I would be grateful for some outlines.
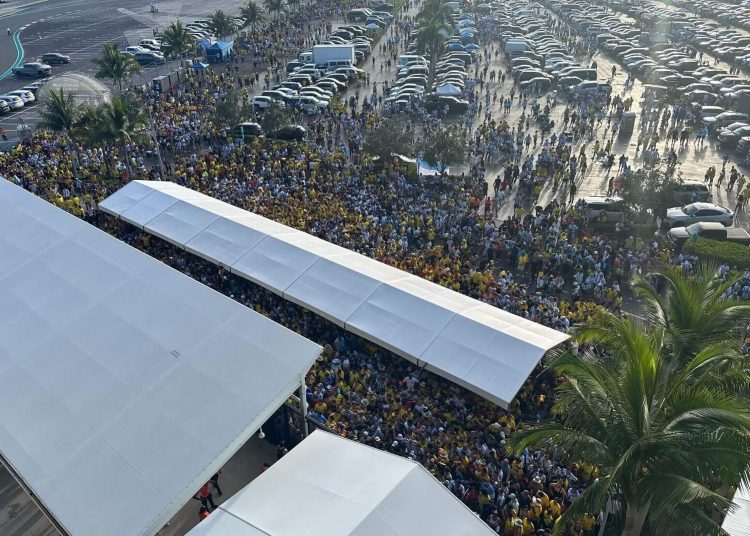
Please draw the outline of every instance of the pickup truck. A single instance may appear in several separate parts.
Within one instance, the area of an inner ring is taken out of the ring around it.
[[[50,65],[37,62],[26,63],[18,67],[13,68],[13,73],[18,77],[28,77],[41,78],[51,76],[52,69]]]
[[[706,238],[719,241],[727,241],[741,244],[750,245],[750,234],[745,230],[740,228],[726,227],[721,223],[717,222],[698,222],[686,227],[676,227],[669,230],[667,235],[679,248],[683,245],[690,239],[695,236]]]

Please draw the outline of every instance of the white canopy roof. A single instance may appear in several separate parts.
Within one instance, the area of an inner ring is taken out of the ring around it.
[[[0,453],[56,520],[72,536],[153,536],[297,388],[322,348],[8,182],[0,180],[0,310]]]
[[[723,522],[722,527],[730,536],[750,536],[750,491],[745,486],[741,486],[734,495],[733,502],[736,506],[733,512],[728,513]]]
[[[310,235],[169,182],[133,181],[103,201],[100,208],[193,253],[227,268],[236,274],[262,286],[399,355],[453,381],[500,405],[508,405],[546,351],[565,340],[566,335]]]
[[[190,532],[188,536],[431,536],[439,535],[464,536],[491,536],[495,533],[418,463],[323,431],[316,431],[242,490],[223,504]]]

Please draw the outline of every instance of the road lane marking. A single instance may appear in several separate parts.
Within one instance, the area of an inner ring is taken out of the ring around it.
[[[22,63],[24,55],[24,49],[21,43],[20,39],[20,35],[23,30],[29,26],[27,25],[21,27],[13,33],[13,38],[14,44],[16,48],[17,54],[16,60],[14,62],[4,73],[0,74],[0,81],[3,80],[12,74],[14,68],[18,66]]]

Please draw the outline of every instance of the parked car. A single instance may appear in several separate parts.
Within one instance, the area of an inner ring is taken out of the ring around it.
[[[582,198],[585,206],[584,213],[587,218],[591,220],[603,220],[611,222],[615,222],[621,219],[623,215],[624,207],[623,200],[618,197],[590,196]]]
[[[668,231],[667,237],[680,247],[690,239],[694,237],[701,237],[716,240],[733,242],[748,245],[750,244],[750,235],[746,230],[739,228],[727,227],[718,222],[698,222],[685,227],[674,227]],[[750,250],[747,254],[750,255]]]
[[[18,96],[23,100],[25,105],[32,104],[36,102],[36,98],[33,92],[29,90],[25,89],[16,90],[10,91],[6,94],[13,96]]]
[[[231,131],[232,136],[246,140],[260,136],[263,134],[261,126],[257,123],[251,122],[244,122],[234,126]]]
[[[29,63],[26,63],[18,67],[13,68],[12,73],[18,77],[27,77],[42,78],[51,76],[52,69],[50,65],[37,62],[33,62]]]
[[[447,108],[449,115],[465,113],[468,109],[470,104],[469,101],[450,96],[431,94],[425,97],[423,103],[424,108],[430,111],[443,111]]]
[[[287,141],[304,141],[308,132],[302,125],[290,125],[281,128],[273,132],[268,136],[277,139]]]
[[[264,109],[269,107],[273,101],[273,98],[269,96],[264,96],[256,96],[252,97],[251,102],[253,107],[256,111],[259,110]]]
[[[41,59],[43,63],[50,64],[65,64],[70,63],[70,56],[59,53],[54,52],[50,52],[42,55]]]
[[[16,109],[23,108],[25,104],[23,99],[18,96],[14,95],[3,94],[5,95],[0,95],[0,100],[5,101],[9,106],[11,110]]]
[[[694,223],[701,222],[719,222],[726,226],[730,226],[734,220],[734,212],[727,208],[710,203],[700,202],[696,202],[680,207],[669,208],[663,222],[664,227],[670,228],[675,227],[685,227]]]
[[[674,183],[671,187],[673,193],[672,196],[676,202],[685,203],[689,203],[698,201],[705,202],[709,201],[712,196],[711,192],[706,183],[702,181],[695,181],[687,180],[680,183]]]
[[[142,65],[157,65],[166,63],[166,58],[162,55],[158,53],[151,51],[145,52],[139,52],[135,53],[134,57],[137,62]]]

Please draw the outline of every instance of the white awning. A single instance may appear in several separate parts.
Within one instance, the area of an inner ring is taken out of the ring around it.
[[[103,201],[100,208],[199,256],[229,269],[234,273],[268,289],[393,352],[465,387],[504,407],[513,399],[546,351],[567,339],[565,334],[530,321],[297,230],[169,182],[133,181]]]
[[[299,385],[322,348],[317,345],[8,182],[0,179],[0,350],[0,454],[70,536],[152,536],[194,495],[198,488],[244,444]],[[139,185],[129,191],[137,198]]]
[[[736,505],[734,510],[727,514],[722,525],[722,529],[726,531],[730,536],[750,536],[750,491],[745,486],[741,486],[735,493],[734,497],[732,502]]]
[[[225,502],[206,519],[189,532],[188,536],[430,536],[440,535],[461,536],[491,536],[495,534],[487,525],[426,470],[416,462],[321,431],[316,431],[242,490]]]

